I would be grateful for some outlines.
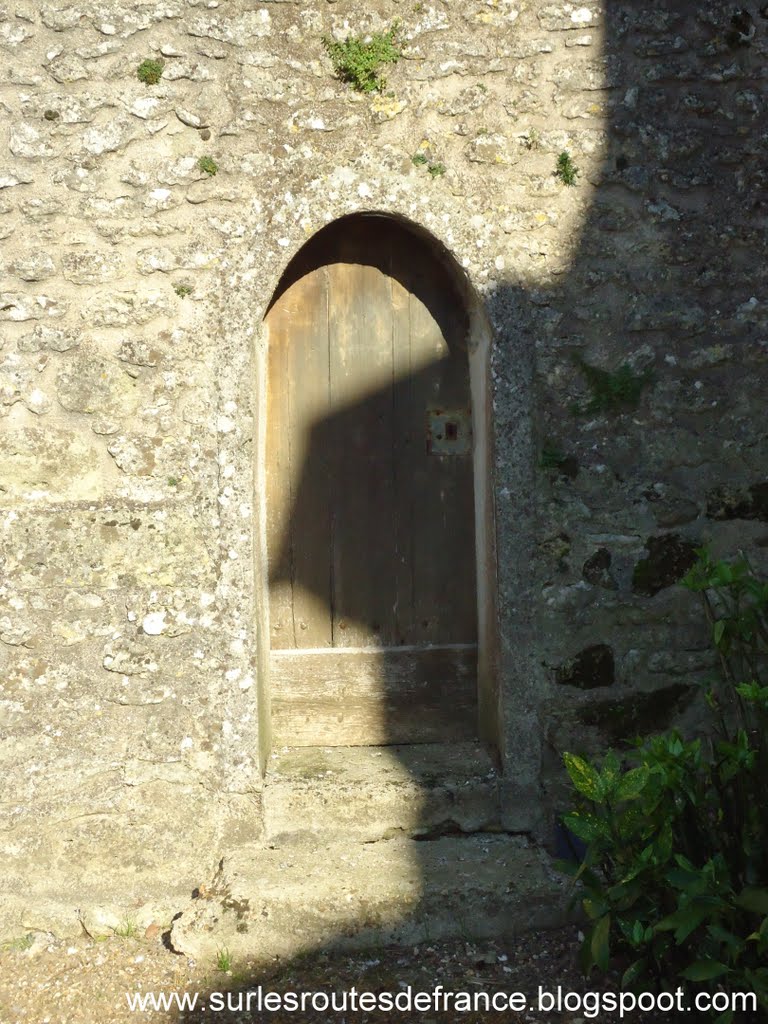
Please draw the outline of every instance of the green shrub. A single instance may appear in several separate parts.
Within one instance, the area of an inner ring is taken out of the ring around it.
[[[336,75],[340,80],[350,83],[356,90],[364,92],[383,91],[386,85],[386,80],[380,71],[382,65],[397,62],[402,55],[397,45],[398,24],[396,22],[387,33],[375,33],[368,37],[352,36],[343,41],[336,41],[325,35],[322,42],[333,64]]]
[[[137,76],[144,84],[151,85],[157,84],[161,79],[164,66],[164,62],[160,60],[146,59],[137,67]]]
[[[706,735],[688,740],[675,731],[640,740],[623,761],[610,751],[598,766],[572,754],[565,754],[566,768],[578,797],[578,807],[563,819],[568,828],[587,845],[581,866],[568,866],[576,881],[576,893],[590,922],[582,948],[582,965],[586,973],[594,967],[605,970],[616,953],[626,958],[622,985],[673,989],[680,986],[755,993],[764,1014],[768,1009],[768,820],[765,797],[768,757],[768,585],[753,573],[743,556],[736,562],[714,562],[703,548],[682,584],[700,595],[720,664],[719,678],[704,692],[710,720]],[[723,1024],[736,1019],[730,1010],[716,1019]],[[739,1015],[739,1021],[758,1020],[759,1016]]]
[[[568,186],[574,186],[580,171],[567,151],[563,151],[558,157],[556,165],[555,176],[559,178],[562,183]]]

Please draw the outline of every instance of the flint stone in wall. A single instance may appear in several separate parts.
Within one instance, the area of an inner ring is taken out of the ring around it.
[[[232,18],[224,18],[214,15],[197,15],[190,19],[185,26],[188,35],[206,38],[243,47],[255,38],[262,38],[271,35],[271,16],[266,8],[254,11],[250,11]]]
[[[139,295],[134,292],[122,292],[97,296],[86,303],[81,313],[84,320],[94,327],[123,327],[131,325],[141,325],[160,315],[170,315],[172,310],[167,295],[156,292]]]
[[[0,492],[6,500],[67,501],[99,499],[104,491],[100,462],[101,454],[95,443],[76,433],[51,429],[30,428],[0,433],[0,463],[3,467]]]
[[[79,47],[75,50],[76,55],[86,60],[91,60],[116,53],[122,50],[122,44],[114,40],[106,40],[94,45]]]
[[[112,104],[102,96],[83,94],[77,97],[58,92],[45,94],[35,101],[34,110],[42,117],[47,112],[51,112],[57,115],[55,119],[56,123],[69,124],[92,123],[96,111]]]
[[[108,451],[121,471],[129,475],[147,477],[160,475],[164,478],[179,480],[184,474],[186,467],[186,457],[191,454],[188,441],[169,437],[132,435],[120,435],[109,442]]]
[[[132,159],[119,180],[137,187],[145,187],[151,184],[157,184],[165,186],[172,186],[200,179],[207,176],[199,170],[197,157],[189,155],[172,160],[153,162],[146,161],[139,164]]]
[[[167,188],[156,188],[150,190],[146,195],[142,204],[145,209],[152,212],[164,211],[178,207],[183,203],[184,199],[182,195],[173,192]]]
[[[24,121],[10,128],[8,147],[11,153],[17,156],[29,159],[47,158],[53,156],[56,150],[47,135]]]
[[[13,51],[18,46],[34,35],[34,30],[31,26],[15,21],[7,21],[3,20],[0,24],[0,49],[4,50]]]
[[[17,354],[11,352],[0,364],[0,415],[6,415],[10,407],[23,400],[24,396],[30,393],[33,389],[33,374],[30,368],[26,366]]]
[[[18,343],[19,352],[32,352],[49,351],[64,352],[76,347],[80,343],[80,339],[74,331],[52,328],[41,325],[36,325],[31,332],[21,337]]]
[[[207,181],[203,180],[191,184],[185,194],[186,201],[191,204],[200,204],[208,202],[246,202],[252,194],[248,190],[230,182],[226,182],[215,179]]]
[[[649,555],[637,563],[633,573],[632,588],[635,593],[653,597],[662,590],[678,582],[693,565],[697,557],[695,553],[697,545],[693,542],[676,534],[668,534],[657,537],[649,537],[645,544]]]
[[[58,399],[63,408],[69,411],[90,414],[101,414],[126,417],[135,411],[138,401],[135,382],[114,360],[104,357],[89,347],[76,354],[69,364],[58,373],[56,381]]]
[[[6,554],[5,578],[20,589],[35,590],[52,586],[68,586],[95,590],[160,586],[213,588],[213,564],[203,540],[203,530],[189,509],[138,507],[117,510],[107,509],[90,510],[70,507],[45,513],[21,510],[5,517],[0,528],[3,549]]]
[[[117,353],[117,358],[122,361],[134,366],[143,366],[152,367],[156,366],[161,357],[161,353],[147,339],[132,337],[122,342]]]
[[[86,7],[67,3],[61,4],[43,4],[40,9],[41,22],[47,27],[55,31],[64,31],[80,25],[82,19],[87,17]]]
[[[481,89],[477,84],[461,91],[458,95],[442,101],[437,107],[438,113],[450,116],[462,115],[481,108],[488,102],[489,96],[487,89]]]
[[[10,188],[22,184],[29,184],[34,180],[33,176],[28,171],[12,170],[5,168],[0,170],[0,189]]]
[[[56,199],[43,199],[35,197],[21,203],[21,211],[26,218],[32,221],[41,221],[47,218],[55,216],[61,212],[64,207],[62,202]]]
[[[75,249],[66,253],[61,259],[63,276],[72,283],[79,284],[94,284],[101,283],[114,279],[121,272],[123,264],[122,258],[119,254],[94,250]]]
[[[583,564],[582,572],[585,579],[591,584],[611,590],[617,590],[617,583],[610,571],[612,559],[610,552],[605,548],[599,548]]]
[[[0,293],[0,321],[5,320],[18,322],[27,320],[56,319],[64,316],[67,310],[67,305],[61,300],[50,296],[13,293]]]
[[[615,58],[607,57],[602,59],[579,63],[573,62],[557,65],[550,79],[564,92],[597,91],[614,88],[622,84],[622,68]]]
[[[121,149],[130,141],[134,134],[133,122],[124,117],[119,117],[102,126],[94,127],[85,131],[82,137],[82,146],[87,153],[98,156],[104,153],[115,152]]]
[[[12,262],[11,267],[14,273],[23,280],[33,282],[47,279],[55,274],[56,268],[54,261],[45,250],[32,250],[18,257]]]
[[[723,486],[711,490],[707,495],[706,513],[708,518],[716,520],[723,520],[742,519],[768,521],[768,482],[760,482],[748,488],[743,488]]]
[[[158,117],[164,117],[170,114],[173,104],[170,98],[151,95],[140,95],[133,97],[125,97],[123,101],[128,112],[135,117],[145,121]]]
[[[61,84],[70,84],[77,81],[84,80],[89,77],[89,73],[84,63],[73,54],[66,53],[58,56],[51,60],[47,66],[48,71],[55,81]]]
[[[467,148],[467,157],[471,162],[508,165],[515,164],[520,160],[522,153],[520,149],[512,147],[505,136],[498,134],[482,135],[472,140]]]
[[[538,13],[538,19],[542,27],[548,31],[581,30],[588,28],[594,28],[602,22],[602,8],[593,4],[566,3],[544,6]]]
[[[167,63],[163,73],[163,79],[169,82],[184,79],[195,81],[208,81],[213,77],[211,71],[203,64],[197,61],[187,60],[176,60]]]
[[[215,252],[207,251],[198,245],[190,245],[175,250],[164,247],[157,247],[140,250],[136,258],[137,267],[142,274],[150,274],[156,272],[168,272],[176,270],[195,270],[209,268],[216,263],[217,256]]]

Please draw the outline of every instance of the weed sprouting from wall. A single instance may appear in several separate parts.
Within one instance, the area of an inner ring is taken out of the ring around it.
[[[218,164],[209,156],[203,156],[198,161],[198,169],[210,176],[216,175],[218,171]]]
[[[154,85],[158,83],[162,76],[164,66],[164,62],[160,60],[146,59],[137,67],[137,76],[145,85]]]
[[[588,364],[581,356],[576,356],[574,361],[584,376],[591,391],[591,397],[583,404],[575,403],[572,407],[572,411],[577,414],[617,412],[637,407],[644,387],[653,379],[650,371],[636,372],[625,362],[615,371],[610,371]]]
[[[396,21],[387,33],[375,33],[369,36],[351,36],[342,41],[336,41],[327,36],[323,37],[322,42],[333,64],[336,75],[340,80],[349,83],[359,92],[382,92],[386,85],[386,80],[380,70],[383,64],[396,63],[402,55],[397,43],[398,24]]]
[[[558,157],[556,166],[555,175],[562,183],[568,186],[574,186],[580,171],[570,155],[567,151],[562,151]]]

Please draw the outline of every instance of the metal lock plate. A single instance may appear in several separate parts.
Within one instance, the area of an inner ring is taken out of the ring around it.
[[[427,411],[427,453],[433,455],[467,455],[471,453],[472,442],[471,409],[464,408],[456,410],[432,409]]]

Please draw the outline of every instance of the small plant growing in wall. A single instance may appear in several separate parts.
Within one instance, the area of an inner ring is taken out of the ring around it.
[[[369,36],[351,36],[343,41],[337,41],[327,36],[323,37],[322,42],[332,62],[336,75],[340,80],[351,84],[355,90],[363,92],[382,92],[386,85],[386,78],[380,73],[383,65],[396,63],[402,55],[397,43],[398,24],[396,21],[387,33],[374,33]]]
[[[568,186],[574,186],[580,171],[567,151],[563,151],[558,157],[556,166],[555,175],[562,183]]]
[[[193,286],[178,283],[173,286],[175,292],[178,297],[183,298],[187,297],[192,294],[193,290]]]
[[[232,967],[232,957],[231,953],[227,947],[223,947],[218,950],[216,956],[216,966],[219,971],[226,972],[230,971]]]
[[[644,387],[652,380],[652,373],[647,370],[637,374],[627,363],[623,364],[615,371],[609,371],[589,364],[578,355],[575,359],[576,364],[586,379],[591,392],[591,398],[582,405],[577,404],[572,407],[572,411],[578,414],[616,412],[637,407]]]
[[[164,65],[163,61],[151,59],[146,59],[137,67],[137,76],[145,85],[154,85],[158,83],[162,76]]]
[[[426,167],[428,172],[433,178],[441,176],[445,174],[447,169],[443,163],[435,161],[431,161],[427,155],[423,150],[418,150],[412,157],[412,163],[418,167]]]
[[[137,938],[139,935],[139,929],[138,924],[133,917],[124,917],[121,921],[114,929],[114,933],[117,937],[126,938]]]
[[[218,167],[217,163],[209,156],[203,156],[198,161],[198,169],[209,176],[217,175]]]
[[[559,470],[566,461],[566,456],[562,449],[554,443],[550,441],[545,441],[542,448],[539,463],[539,467],[544,470]]]

